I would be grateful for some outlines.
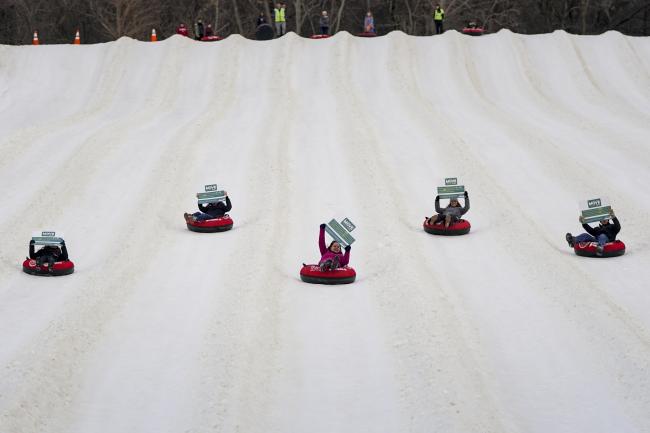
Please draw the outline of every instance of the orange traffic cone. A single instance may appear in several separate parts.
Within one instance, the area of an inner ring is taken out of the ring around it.
[[[34,30],[33,37],[32,45],[38,45],[40,44],[38,36],[38,32]]]
[[[154,29],[152,29],[151,36],[151,42],[155,42],[157,41],[157,37],[156,30]]]
[[[73,44],[75,45],[79,45],[81,44],[80,37],[80,33],[78,29],[76,32],[75,38]]]

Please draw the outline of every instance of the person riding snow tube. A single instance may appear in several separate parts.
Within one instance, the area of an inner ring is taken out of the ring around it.
[[[69,259],[65,241],[61,240],[60,246],[46,245],[35,253],[35,241],[31,240],[29,246],[29,256],[23,263],[23,271],[31,275],[48,276],[60,276],[70,274],[74,272],[74,264]]]
[[[226,192],[226,203],[222,202],[203,204],[199,203],[198,207],[200,211],[193,214],[185,213],[184,216],[188,229],[192,231],[205,233],[220,232],[230,230],[233,226],[233,220],[227,214],[232,208],[231,202]]]
[[[325,243],[325,230],[326,224],[321,224],[319,235],[319,247],[321,255],[321,259],[317,265],[311,264],[312,265],[303,264],[300,274],[301,280],[308,283],[321,284],[348,284],[354,282],[356,277],[356,273],[353,268],[347,266],[349,262],[351,247],[350,245],[345,247],[344,255],[341,250],[341,245],[336,241],[332,241],[328,247]]]
[[[569,246],[573,248],[575,253],[580,256],[589,257],[614,257],[623,255],[625,252],[625,243],[616,239],[617,234],[621,231],[621,226],[612,209],[611,214],[613,224],[609,222],[609,219],[602,219],[597,227],[592,227],[585,223],[582,215],[578,218],[586,232],[574,237],[571,233],[567,233],[565,237]]]
[[[423,225],[424,230],[428,233],[438,235],[450,236],[467,234],[470,230],[471,226],[469,222],[461,218],[464,214],[468,212],[470,208],[470,202],[468,192],[464,192],[465,205],[461,207],[458,199],[454,198],[450,200],[450,204],[444,209],[440,207],[440,196],[436,196],[435,205],[436,215],[429,218],[425,218]]]
[[[478,26],[478,24],[474,21],[470,21],[467,26],[462,29],[462,33],[467,35],[474,36],[478,36],[482,35],[485,31],[486,30],[482,27]]]

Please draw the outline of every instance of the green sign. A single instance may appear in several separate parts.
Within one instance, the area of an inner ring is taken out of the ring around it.
[[[349,231],[351,231],[357,227],[353,225],[349,219],[345,218],[342,223],[340,223],[333,219],[326,225],[326,232],[336,241],[343,247],[350,245],[355,242],[355,239],[350,235]],[[352,227],[352,230],[348,230],[341,224],[344,224],[349,227]]]
[[[599,207],[596,207],[588,209],[582,210],[581,214],[585,223],[590,223],[600,221],[611,218],[611,206],[603,206]]]
[[[197,193],[198,204],[224,202],[226,197],[225,191],[212,191],[214,192],[209,192]]]
[[[39,233],[35,233],[32,237],[33,242],[34,241],[35,245],[55,245],[57,246],[62,244],[63,240],[63,235],[56,236],[56,232],[52,231],[43,231]]]
[[[463,185],[458,185],[454,186],[442,186],[437,188],[437,193],[441,198],[446,199],[457,198],[464,195],[465,190]]]
[[[345,219],[341,221],[341,225],[349,232],[351,232],[357,227],[347,218],[345,218]]]

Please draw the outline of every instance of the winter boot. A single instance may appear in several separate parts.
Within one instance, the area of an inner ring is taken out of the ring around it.
[[[333,258],[332,265],[332,269],[336,269],[339,268],[339,258],[340,257],[336,256]]]
[[[320,271],[326,271],[331,270],[332,265],[332,261],[333,260],[329,259],[323,262],[319,265]]]
[[[573,248],[575,244],[574,238],[571,233],[567,233],[565,237],[566,240],[571,248]]]
[[[188,213],[184,213],[184,218],[186,222],[186,223],[190,223],[192,219],[192,216]]]
[[[600,257],[601,256],[603,255],[604,247],[605,246],[599,245],[596,248],[596,255]]]

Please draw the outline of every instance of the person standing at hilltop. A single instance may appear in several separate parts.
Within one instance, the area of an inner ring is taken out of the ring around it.
[[[364,19],[364,32],[367,33],[375,33],[375,26],[374,19],[373,15],[371,11],[368,11]]]
[[[435,9],[433,14],[436,31],[436,34],[441,34],[444,32],[443,27],[443,23],[445,16],[444,9],[443,11],[442,7],[438,4]]]
[[[182,36],[188,37],[188,30],[184,23],[181,23],[177,29],[176,30],[176,34],[178,34]]]
[[[286,5],[278,2],[274,11],[274,20],[275,24],[276,36],[279,37],[286,33]]]
[[[194,31],[195,39],[197,40],[201,40],[204,36],[204,26],[202,20],[203,19],[198,19],[196,23],[194,25]]]
[[[326,10],[323,10],[321,16],[319,20],[319,24],[321,33],[321,35],[328,35],[329,33],[330,22],[328,14]]]
[[[261,25],[266,24],[266,18],[264,12],[260,12],[260,13],[256,21],[256,27],[258,27]]]

